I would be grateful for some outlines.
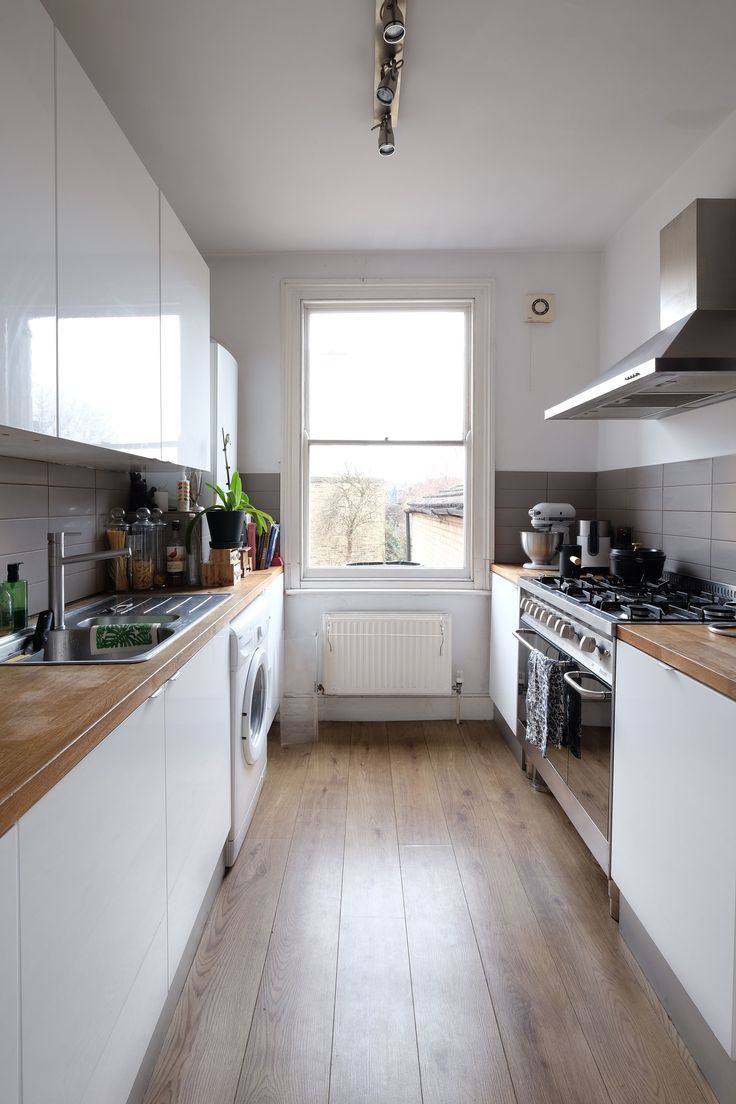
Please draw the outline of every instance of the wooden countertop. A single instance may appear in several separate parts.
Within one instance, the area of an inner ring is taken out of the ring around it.
[[[282,573],[281,567],[249,574],[234,587],[213,589],[231,595],[231,600],[220,605],[156,657],[144,662],[122,665],[0,666],[0,836],[89,752],[196,653],[213,636],[268,587],[273,578]]]
[[[520,565],[512,564],[498,564],[494,563],[491,567],[491,572],[497,574],[518,585],[519,579],[525,576],[556,575],[558,572],[551,567],[537,569],[531,568],[525,568]]]
[[[700,625],[666,624],[658,625],[617,626],[617,638],[627,643],[736,701],[736,637],[719,637],[709,632],[706,626]]]

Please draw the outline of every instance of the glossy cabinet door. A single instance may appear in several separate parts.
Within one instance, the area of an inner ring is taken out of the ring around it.
[[[56,33],[57,135],[58,333],[59,436],[148,457],[161,458],[161,436],[159,252],[159,193],[155,184],[63,39]]]
[[[18,834],[16,824],[0,838],[0,1104],[20,1104],[19,1053],[19,942],[18,919]]]
[[[267,642],[269,698],[268,707],[268,727],[272,724],[280,705],[283,690],[284,666],[284,584],[283,575],[281,574],[273,578],[265,593],[268,611],[268,631]]]
[[[492,574],[490,651],[490,695],[495,707],[500,713],[513,733],[516,733],[516,719],[518,696],[518,645],[511,632],[519,627],[519,590],[515,584],[496,574]]]
[[[210,466],[210,444],[211,422],[209,269],[165,197],[161,194],[161,354],[162,376],[162,459],[205,470]]]
[[[146,701],[37,803],[19,822],[21,925],[23,1104],[125,1104],[167,994],[166,947],[166,867],[164,694]]]
[[[735,976],[736,952],[736,803],[734,799],[734,763],[736,756],[736,703],[620,640],[617,648],[613,783],[612,876],[627,902],[727,1053],[736,1058]]]
[[[167,828],[169,985],[173,979],[230,829],[230,704],[229,629],[225,629],[205,645],[166,686],[166,808]]]
[[[39,0],[0,0],[0,132],[2,139],[0,178],[0,424],[45,434],[56,434],[56,319],[54,113],[54,26]]]

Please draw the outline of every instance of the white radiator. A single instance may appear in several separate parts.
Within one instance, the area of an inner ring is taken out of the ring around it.
[[[428,612],[339,612],[323,614],[322,651],[322,683],[325,693],[331,695],[449,695],[452,691],[450,614]]]

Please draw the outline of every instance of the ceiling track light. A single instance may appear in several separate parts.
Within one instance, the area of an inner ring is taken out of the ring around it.
[[[379,154],[386,156],[395,153],[393,128],[397,123],[404,62],[404,44],[406,29],[406,12],[407,0],[375,0],[374,74],[373,129],[379,129]]]
[[[404,17],[397,0],[384,0],[380,9],[380,17],[382,24],[382,36],[384,41],[390,45],[396,45],[404,39],[405,33],[405,26]]]
[[[376,98],[382,105],[390,107],[395,98],[399,77],[399,72],[403,65],[403,58],[398,59],[394,57],[384,62],[381,68],[381,75],[376,91]]]

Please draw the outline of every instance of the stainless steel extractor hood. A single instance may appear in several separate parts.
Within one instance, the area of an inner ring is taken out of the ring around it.
[[[660,418],[688,409],[736,397],[736,199],[697,199],[660,232],[660,332],[577,394],[545,411],[545,419],[627,419]]]

